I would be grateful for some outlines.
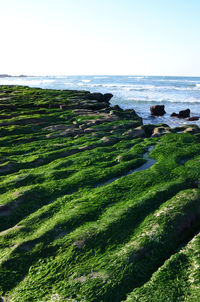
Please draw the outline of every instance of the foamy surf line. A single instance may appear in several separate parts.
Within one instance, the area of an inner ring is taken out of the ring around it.
[[[22,85],[28,86],[26,85],[31,86],[39,86],[45,84],[47,84],[55,82],[55,80],[54,79],[44,80],[20,80],[22,79],[13,80],[12,78],[10,79],[0,79],[0,85],[20,85],[24,86]]]
[[[91,80],[83,80],[76,85],[81,86],[83,86],[92,88],[94,87],[113,88],[119,88],[125,90],[132,91],[136,90],[137,91],[158,91],[156,90],[160,91],[165,90],[163,91],[175,90],[179,91],[196,90],[200,90],[200,84],[198,83],[199,84],[190,85],[186,87],[168,86],[164,86],[146,85],[142,85],[126,84],[122,84],[104,83],[106,84],[98,83],[91,83],[90,84]]]

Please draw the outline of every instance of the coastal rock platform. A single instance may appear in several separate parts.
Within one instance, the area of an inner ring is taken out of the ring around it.
[[[174,302],[179,301],[200,302],[200,257],[200,129],[195,125],[186,125],[172,129],[165,124],[153,125],[143,125],[142,120],[133,109],[123,110],[118,106],[111,107],[109,102],[112,95],[73,90],[49,90],[19,86],[0,86],[0,280],[0,301],[87,301],[108,301]]]

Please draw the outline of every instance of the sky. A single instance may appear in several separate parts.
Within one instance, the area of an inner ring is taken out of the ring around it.
[[[0,50],[0,74],[4,73],[14,75],[24,74],[29,75],[154,75],[189,76],[200,76],[200,41],[199,37],[200,29],[200,0],[195,0],[0,0],[0,24],[1,32],[0,39],[1,43]]]

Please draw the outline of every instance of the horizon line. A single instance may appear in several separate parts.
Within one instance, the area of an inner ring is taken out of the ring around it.
[[[127,77],[125,76],[142,77],[185,77],[200,78],[200,74],[199,76],[193,75],[163,75],[139,74],[49,74],[41,75],[21,74],[10,74],[2,73],[4,74],[0,74],[0,78],[7,77],[51,77],[60,76],[65,77],[69,76],[73,77],[80,76],[97,76],[101,77],[105,76],[109,77],[116,76],[122,76]]]

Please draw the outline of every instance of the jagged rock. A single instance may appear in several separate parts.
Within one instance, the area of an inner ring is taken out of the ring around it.
[[[103,95],[104,99],[105,102],[109,102],[110,100],[113,96],[111,93],[107,93]]]
[[[186,110],[179,111],[179,113],[177,117],[180,118],[185,118],[190,117],[190,109],[186,109]]]
[[[165,106],[163,105],[154,105],[156,106],[151,106],[150,109],[151,115],[158,116],[162,116],[166,113],[164,109]]]

